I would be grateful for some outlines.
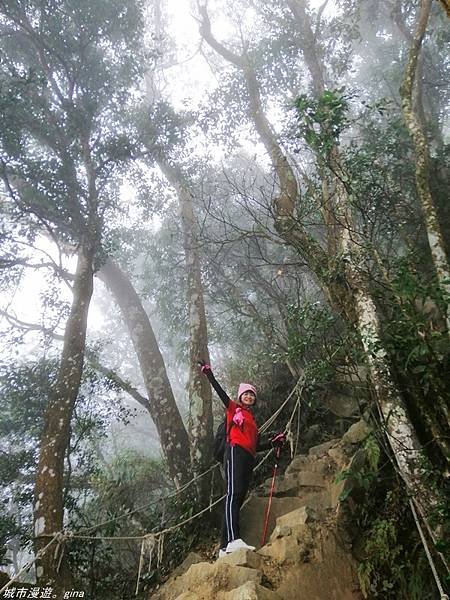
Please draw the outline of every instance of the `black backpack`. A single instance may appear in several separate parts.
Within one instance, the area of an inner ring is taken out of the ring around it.
[[[222,464],[224,459],[224,455],[227,442],[227,438],[230,432],[233,423],[231,422],[229,429],[227,433],[226,426],[226,419],[219,424],[217,429],[214,441],[214,446],[213,453],[214,459],[218,462]]]

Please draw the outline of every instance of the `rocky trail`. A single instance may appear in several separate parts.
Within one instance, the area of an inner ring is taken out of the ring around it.
[[[368,435],[368,429],[363,421],[354,424],[341,439],[335,439],[310,449],[308,454],[295,456],[284,473],[278,476],[270,515],[267,544],[260,548],[264,516],[271,479],[256,489],[241,513],[241,531],[243,539],[258,548],[256,552],[241,550],[211,562],[202,562],[202,558],[192,553],[169,579],[151,598],[159,600],[362,600],[343,518],[345,507],[339,500],[347,481],[336,482],[336,476],[350,465],[357,455],[358,444]]]

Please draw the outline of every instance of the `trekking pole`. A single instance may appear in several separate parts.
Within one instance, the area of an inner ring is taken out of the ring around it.
[[[266,508],[264,528],[263,533],[261,546],[265,546],[268,524],[274,489],[275,484],[275,480],[278,467],[278,463],[281,453],[281,446],[276,447],[276,458],[274,468],[269,497],[268,504]]]

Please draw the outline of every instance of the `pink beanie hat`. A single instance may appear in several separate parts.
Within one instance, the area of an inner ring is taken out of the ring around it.
[[[250,384],[246,383],[240,383],[238,390],[238,401],[239,401],[242,394],[247,391],[250,391],[254,393],[256,399],[257,395],[256,388]]]

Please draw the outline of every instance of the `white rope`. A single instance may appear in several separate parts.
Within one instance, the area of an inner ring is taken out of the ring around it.
[[[148,551],[148,572],[151,572],[152,561],[153,557],[153,551],[155,547],[156,543],[156,539],[154,535],[152,533],[151,535],[151,543],[149,544]]]
[[[427,543],[425,536],[421,527],[415,507],[416,501],[411,499],[410,498],[409,502],[420,537],[428,560],[440,595],[440,600],[450,600],[449,596],[445,593]],[[300,418],[300,400],[303,389],[303,380],[301,378],[281,408],[285,405],[297,388],[302,380],[302,386],[292,414],[285,428],[288,439],[290,434],[292,438],[291,425],[297,408],[299,409],[298,418]],[[428,531],[429,531],[428,523],[425,521]],[[271,424],[275,418],[271,418],[270,420]],[[249,501],[248,497],[244,504],[244,505]],[[291,445],[291,455],[292,453],[292,443]],[[263,459],[264,461],[268,455]]]
[[[136,589],[136,596],[139,591],[139,584],[142,572],[147,540],[151,539],[153,543],[150,550],[150,566],[151,564],[153,548],[158,538],[158,568],[163,557],[164,535],[174,531],[210,510],[224,499],[226,495],[225,494],[197,513],[170,527],[166,528],[159,532],[137,536],[121,536],[117,537],[111,536],[91,536],[75,534],[70,534],[70,538],[97,540],[141,540],[141,549],[137,580]],[[273,452],[273,447],[264,456],[255,467],[257,471]],[[300,394],[297,400],[290,418],[287,425],[287,429],[291,424],[300,401]],[[297,388],[299,383],[298,381],[294,389],[280,408],[284,408],[290,398]],[[213,467],[188,482],[191,483],[205,474],[210,471]],[[249,496],[242,505],[245,506],[250,499]],[[272,418],[265,423],[274,422]],[[278,410],[275,417],[279,415],[280,409]],[[88,529],[87,531],[94,529],[98,526]],[[185,484],[184,489],[189,484]]]
[[[276,419],[293,395],[297,390],[299,386],[301,386],[300,395],[302,394],[305,379],[303,374],[299,379],[294,387],[286,399],[273,415],[259,428],[259,433],[264,433]]]
[[[34,558],[25,564],[19,572],[3,586],[0,590],[0,595],[15,582],[16,582],[22,573],[26,571],[38,560],[42,557],[49,548],[56,540],[60,541],[62,536],[61,532],[54,535],[48,544],[43,548],[39,550]]]
[[[157,568],[158,570],[163,560],[164,540],[165,536],[163,535],[165,534],[160,534],[158,538],[158,543],[157,564]]]
[[[301,394],[302,395],[303,390],[304,386],[304,382],[302,382],[302,386],[299,392],[299,393],[298,397],[294,406],[294,409],[288,422],[286,426],[285,431],[289,431],[287,430],[290,429],[293,419],[297,410],[297,407],[300,411]]]
[[[429,563],[437,586],[439,591],[440,596],[440,600],[449,600],[449,596],[445,592],[443,588],[427,543],[426,539],[419,521],[415,506],[415,502],[410,498],[409,503],[423,546]]]
[[[99,528],[126,518],[159,503],[162,500],[158,499],[146,504],[126,513],[99,523],[93,526],[80,530],[75,537],[82,539],[101,539],[106,540],[119,539],[123,540],[142,539],[142,536],[138,537],[112,537],[86,536],[86,534]],[[286,399],[271,417],[263,424],[259,430],[260,433],[264,433],[276,419],[289,401],[300,385],[302,386],[301,393],[304,385],[304,375],[296,383],[294,387]],[[165,496],[164,500],[174,497],[180,494],[198,480],[219,467],[217,462],[202,473],[197,475],[178,489],[167,496]]]
[[[211,509],[225,498],[226,494],[224,494],[206,507],[195,514],[174,525],[153,534],[156,537],[169,533],[178,529],[184,525],[200,516]],[[147,537],[149,534],[138,536],[120,536],[116,537],[112,536],[89,536],[74,534],[70,537],[78,539],[101,540],[105,540],[109,541],[114,540],[141,540]],[[271,448],[257,465],[254,470],[256,470],[264,463],[273,451]]]
[[[289,445],[290,451],[290,457],[292,461],[292,459],[294,455],[294,439],[291,427],[289,425],[286,432],[286,440]]]
[[[149,557],[148,564],[148,572],[150,572],[152,563],[153,551],[155,547],[156,543],[156,536],[153,534],[149,534],[142,539],[139,566],[135,591],[135,595],[138,595],[141,576],[145,560],[145,556],[147,552]]]
[[[383,447],[394,469],[398,476],[403,482],[408,494],[414,497],[415,505],[425,525],[429,535],[435,546],[436,547],[437,542],[436,537],[430,526],[423,507],[421,501],[418,501],[417,496],[417,492],[411,485],[409,481],[408,481],[399,465],[397,457],[393,451],[392,447],[388,441],[388,445],[382,444]],[[378,403],[376,405],[379,411],[379,415],[382,431],[383,429],[385,435],[388,440],[393,435],[387,430],[386,420],[382,413]],[[441,552],[436,548],[437,553],[446,569],[447,573],[450,573],[449,565],[442,552]]]
[[[57,546],[56,546],[53,559],[56,563],[57,560],[56,572],[59,573],[60,571],[65,549],[65,548],[64,544],[65,540],[62,536],[58,540]]]
[[[299,404],[297,416],[297,424],[296,439],[292,457],[296,455],[297,453],[299,442],[300,427],[301,421],[301,413],[300,404]]]
[[[215,469],[212,473],[210,491],[210,503],[212,502],[214,493],[214,486],[215,472],[216,472]]]
[[[225,494],[197,513],[186,519],[178,523],[159,532],[138,536],[90,536],[85,534],[103,525],[119,520],[137,512],[156,503],[154,502],[150,503],[138,508],[133,511],[83,530],[81,534],[70,534],[71,538],[108,541],[117,540],[141,540],[141,549],[135,594],[139,594],[139,586],[145,558],[145,552],[148,548],[150,553],[149,564],[149,570],[151,570],[152,552],[158,539],[157,569],[160,565],[163,557],[164,539],[165,534],[169,533],[178,529],[184,525],[200,516],[214,507],[225,498]],[[301,382],[302,387],[287,425],[284,431],[288,431],[300,403],[301,393],[303,389],[303,378],[300,378],[287,398],[275,413],[261,427],[260,432],[265,431],[274,421],[281,412],[297,389]],[[193,483],[220,465],[215,464],[204,472],[198,475],[181,487],[180,489],[165,498],[169,498],[175,496],[183,491]],[[273,452],[273,447],[264,456],[255,467],[257,471]],[[245,506],[250,499],[249,496],[242,505]],[[57,538],[56,537],[45,547],[47,548]],[[13,582],[11,581],[4,589]]]
[[[128,517],[133,514],[160,502],[160,499],[139,507],[134,510],[119,516],[100,523],[88,528],[81,530],[77,534],[73,534],[71,537],[80,539],[97,540],[141,540],[144,536],[90,536],[86,534],[102,526],[119,520]],[[273,415],[263,424],[259,431],[263,433],[274,421],[286,405],[301,384],[302,387],[293,412],[288,424],[292,422],[295,411],[300,401],[300,397],[304,384],[304,377],[302,376],[298,381],[286,399]],[[194,477],[180,488],[171,494],[165,497],[165,500],[181,493],[196,481],[210,472],[220,466],[216,463],[200,474]],[[213,502],[208,508],[212,508],[218,502]],[[189,522],[185,520],[183,523]],[[203,514],[203,511],[198,514]]]
[[[226,497],[224,495],[197,513],[178,523],[153,534],[153,535],[158,536],[171,532],[178,529],[189,522],[208,511]],[[77,533],[70,536],[79,539],[104,540],[141,540],[149,534],[138,536],[91,536],[81,535]],[[298,406],[300,402],[301,396],[299,395],[289,420],[287,427],[291,424]],[[256,470],[267,460],[268,456],[272,453],[273,449],[270,449],[257,465],[254,470]],[[283,408],[296,390],[302,379],[300,379],[286,400],[279,408]],[[267,424],[269,421],[274,422],[271,417],[265,424]],[[280,409],[274,414],[278,416]],[[204,472],[206,473],[211,470],[211,468]],[[191,481],[193,481],[201,476],[198,476]]]
[[[88,528],[79,530],[79,533],[84,534],[89,533],[89,532],[101,527],[131,516],[161,502],[161,498],[157,500],[154,500],[133,510],[118,516],[102,522]],[[199,479],[206,475],[211,471],[213,471],[220,465],[214,464],[202,473],[197,475],[180,488],[168,495],[164,497],[164,501],[180,494],[184,491]],[[122,538],[126,540],[130,538]]]
[[[144,538],[143,537],[141,544],[141,549],[139,563],[137,578],[136,586],[135,591],[135,595],[138,595],[139,591],[139,586],[144,560],[145,547],[145,543],[146,539]]]

